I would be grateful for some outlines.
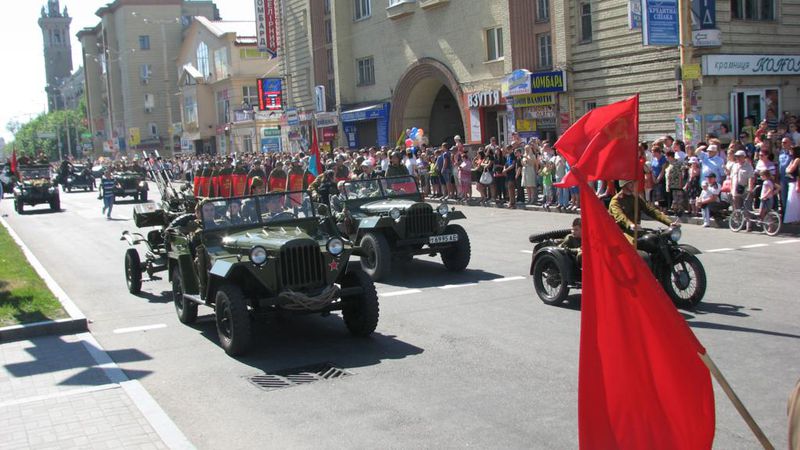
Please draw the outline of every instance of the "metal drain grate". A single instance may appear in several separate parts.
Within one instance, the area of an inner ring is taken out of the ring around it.
[[[352,375],[353,374],[330,363],[323,363],[314,365],[297,368],[283,370],[270,374],[257,375],[249,377],[248,380],[261,389],[269,391],[284,388],[311,383],[318,381],[341,378]]]

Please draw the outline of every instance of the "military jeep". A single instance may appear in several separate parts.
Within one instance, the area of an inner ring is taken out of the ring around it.
[[[94,189],[95,181],[88,166],[82,165],[72,165],[68,174],[67,175],[66,180],[62,180],[63,187],[67,192],[71,192],[74,189],[82,189],[85,191],[93,191]]]
[[[148,198],[148,186],[143,173],[134,171],[127,170],[125,171],[116,171],[112,174],[114,179],[115,185],[114,192],[115,198],[126,197],[131,196],[136,201],[146,202]]]
[[[19,214],[23,214],[25,205],[29,205],[33,206],[44,203],[48,203],[52,211],[60,211],[60,194],[57,186],[52,183],[51,176],[51,169],[49,165],[28,165],[26,166],[19,166],[17,170],[19,178],[13,190],[15,211]]]
[[[274,193],[236,198],[208,199],[203,203],[197,216],[186,214],[175,219],[160,232],[150,232],[147,237],[130,233],[122,236],[133,245],[144,242],[151,248],[143,265],[135,248],[128,249],[125,260],[128,287],[140,288],[144,269],[150,274],[165,270],[172,285],[172,297],[179,320],[187,324],[196,321],[199,305],[209,306],[215,310],[216,325],[221,346],[231,356],[246,353],[251,341],[251,320],[275,313],[330,315],[331,311],[341,311],[346,326],[352,335],[368,336],[376,329],[379,316],[379,301],[373,282],[364,272],[347,266],[354,247],[349,241],[341,237],[335,224],[329,216],[318,216],[307,192]],[[143,212],[137,216],[140,224],[154,226],[165,221],[164,210],[153,209],[152,213]]]
[[[342,228],[354,243],[361,247],[357,253],[361,258],[362,269],[376,282],[390,273],[392,259],[409,260],[415,255],[440,255],[445,268],[454,271],[464,271],[469,263],[471,253],[469,237],[462,226],[450,224],[451,220],[466,218],[462,212],[453,210],[443,203],[436,208],[423,201],[415,179],[409,176],[395,177],[345,182],[340,215]],[[334,211],[340,208],[331,204]]]

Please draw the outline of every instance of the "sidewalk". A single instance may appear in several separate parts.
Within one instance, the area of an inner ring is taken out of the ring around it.
[[[93,338],[87,333],[74,335],[42,337],[0,344],[0,448],[7,449],[27,448],[134,449],[169,449],[135,402],[125,383],[139,383],[128,379],[112,362],[102,360],[105,352],[95,346]]]

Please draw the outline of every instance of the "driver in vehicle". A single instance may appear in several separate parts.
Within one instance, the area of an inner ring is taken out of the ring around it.
[[[217,227],[221,225],[225,222],[225,218],[218,215],[214,203],[210,202],[206,202],[202,204],[201,211],[201,215],[203,228],[208,229],[212,229]]]
[[[644,200],[634,192],[634,182],[630,180],[624,180],[620,182],[621,190],[612,199],[609,205],[609,212],[625,234],[630,243],[634,245],[634,234],[636,230],[641,230],[640,224],[642,212],[654,219],[670,227],[680,227],[680,222],[674,221],[667,216],[650,203]],[[635,205],[638,201],[638,217],[634,217]]]
[[[262,205],[262,212],[266,214],[266,219],[268,220],[277,216],[285,212],[282,204],[284,196],[280,195],[269,195],[264,199],[264,203]]]
[[[232,225],[239,225],[248,222],[242,217],[241,213],[242,205],[237,201],[232,201],[229,205],[226,212],[225,221]]]

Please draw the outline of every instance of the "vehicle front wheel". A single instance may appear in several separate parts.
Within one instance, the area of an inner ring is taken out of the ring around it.
[[[244,295],[236,285],[226,284],[219,288],[215,298],[216,324],[221,346],[229,356],[235,356],[243,354],[248,350],[252,338],[251,334],[250,317]]]
[[[549,253],[542,253],[537,256],[534,264],[533,277],[533,282],[535,290],[540,299],[546,304],[551,305],[556,305],[562,303],[566,298],[569,292],[564,265],[564,261]]]
[[[345,274],[341,284],[343,288],[359,286],[362,290],[361,294],[342,298],[344,305],[342,312],[344,322],[351,334],[358,336],[367,336],[373,333],[377,326],[379,319],[379,302],[377,293],[373,281],[366,273],[361,270],[353,270]]]
[[[198,313],[198,306],[196,303],[186,299],[184,295],[185,291],[183,286],[183,282],[179,267],[174,267],[172,274],[172,289],[173,301],[178,318],[181,323],[188,324],[194,323],[196,321]]]
[[[391,266],[391,251],[386,237],[380,233],[366,233],[360,243],[364,254],[361,258],[361,265],[364,271],[373,281],[378,281],[390,272]]]
[[[140,259],[138,252],[133,248],[129,248],[125,254],[125,271],[127,287],[130,293],[135,295],[140,294],[142,282],[142,271]]]
[[[663,278],[663,284],[668,295],[677,306],[684,306],[695,307],[703,299],[706,288],[706,275],[703,265],[697,257],[683,250],[674,261],[669,273],[665,274]]]
[[[458,235],[458,241],[451,247],[441,252],[441,258],[446,268],[451,271],[461,271],[465,270],[469,263],[471,256],[471,248],[469,238],[465,230],[459,225],[448,225],[445,229],[444,234],[454,234]]]
[[[744,211],[740,209],[734,209],[729,218],[729,227],[732,231],[737,232],[741,230],[744,226],[746,222],[746,217],[745,219]]]
[[[56,212],[60,211],[60,198],[61,197],[57,196],[50,201],[50,207],[52,211]]]
[[[144,191],[139,194],[139,198],[141,202],[147,202],[148,200],[148,192],[146,191]]]

